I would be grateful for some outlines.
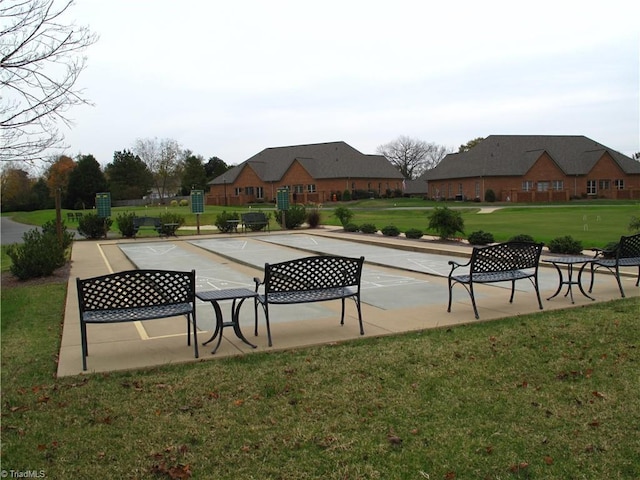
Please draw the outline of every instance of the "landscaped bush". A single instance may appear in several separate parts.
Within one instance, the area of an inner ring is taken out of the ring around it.
[[[411,228],[413,229],[408,229],[405,233],[405,237],[411,239],[420,239],[423,235],[423,231],[419,229]]]
[[[488,202],[495,202],[496,200],[496,196],[495,192],[491,189],[487,189],[485,193],[485,201]]]
[[[364,233],[370,234],[377,233],[378,229],[377,228],[374,224],[369,223],[365,223],[360,226],[360,231]]]
[[[181,214],[170,212],[166,212],[159,216],[160,220],[163,225],[160,233],[164,235],[174,235],[176,230],[182,226],[185,222],[185,217]],[[177,226],[167,226],[164,224],[177,224]]]
[[[359,226],[353,223],[347,223],[347,224],[343,226],[344,230],[347,232],[358,232],[359,230]]]
[[[56,233],[49,230],[45,231],[40,231],[36,229],[32,229],[23,234],[23,243],[10,245],[7,250],[7,254],[11,259],[12,263],[10,270],[15,276],[21,280],[40,277],[49,276],[58,268],[64,265],[66,260],[65,253],[65,249],[58,240]]]
[[[527,234],[519,234],[509,238],[509,241],[520,242],[528,242],[535,243],[535,241],[533,237]]]
[[[548,246],[550,253],[569,254],[580,254],[583,249],[581,242],[577,240],[575,240],[570,236],[565,236],[561,237],[557,237],[551,240]]]
[[[633,232],[640,232],[640,218],[633,216],[632,215],[630,222],[628,226],[628,229]]]
[[[136,218],[135,213],[124,212],[117,215],[116,220],[117,225],[120,233],[123,237],[131,238],[135,236],[134,225],[134,218]]]
[[[341,223],[344,226],[349,223],[352,218],[353,218],[354,214],[352,211],[345,207],[337,207],[334,211],[334,215]]]
[[[446,239],[451,238],[458,232],[464,235],[464,222],[460,212],[446,207],[436,207],[429,216],[429,223],[428,228],[435,231],[441,239]]]
[[[65,224],[62,222],[62,248],[66,250],[66,249],[70,247],[73,241],[75,234],[72,232],[68,232]],[[57,239],[57,229],[55,220],[51,220],[46,222],[42,226],[42,232],[45,234],[53,234]]]
[[[112,224],[112,221],[110,217],[104,218],[100,217],[96,214],[90,213],[84,215],[79,221],[77,230],[79,234],[87,238],[92,239],[105,238]]]
[[[494,242],[494,237],[491,233],[480,230],[480,231],[473,232],[468,236],[468,240],[470,244],[475,245],[486,245]]]
[[[382,228],[381,231],[384,236],[388,236],[395,237],[399,236],[400,232],[400,231],[396,226],[390,225]]]
[[[348,190],[344,190],[343,194],[342,195],[342,201],[351,201],[352,197],[351,192]]]
[[[185,199],[181,199],[179,203],[180,206],[189,206],[189,200]]]
[[[307,223],[310,228],[317,228],[320,223],[321,219],[320,213],[316,207],[307,214]]]
[[[214,224],[217,228],[219,232],[224,233],[229,233],[232,229],[232,225],[228,224],[228,220],[238,220],[241,218],[237,212],[233,212],[229,213],[224,211],[217,215]]]
[[[170,201],[170,206],[173,207],[177,207],[178,205],[178,201],[174,199]]]
[[[290,205],[288,210],[286,211],[285,216],[286,229],[294,229],[300,227],[305,221],[307,217],[306,210],[303,205]],[[278,222],[282,227],[282,212],[278,210],[277,220],[278,218]]]

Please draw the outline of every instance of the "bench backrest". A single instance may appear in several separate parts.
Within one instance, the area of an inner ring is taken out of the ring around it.
[[[189,272],[162,270],[130,270],[81,280],[77,278],[78,299],[80,312],[88,311],[109,310],[178,304],[182,303],[195,302],[195,270]]]
[[[542,243],[520,242],[507,242],[499,244],[483,247],[474,247],[472,254],[470,268],[471,273],[490,273],[535,268],[537,269],[543,245]]]
[[[248,213],[241,213],[242,223],[267,223],[267,218],[265,213],[261,212],[252,212]]]
[[[628,236],[621,236],[616,252],[616,256],[618,259],[625,258],[640,258],[640,233],[634,235]]]
[[[159,228],[161,227],[161,223],[160,218],[156,217],[149,217],[145,216],[143,217],[134,217],[133,222],[135,227],[149,226]]]
[[[364,257],[356,258],[324,255],[326,256],[312,256],[274,264],[265,264],[265,293],[289,292],[325,289],[354,286],[360,288],[362,268],[364,261]]]

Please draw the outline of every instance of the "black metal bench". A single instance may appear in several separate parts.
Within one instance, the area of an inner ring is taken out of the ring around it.
[[[269,317],[269,305],[278,304],[294,304],[335,300],[342,300],[341,326],[344,324],[345,308],[345,299],[352,298],[355,302],[358,314],[360,334],[364,335],[361,311],[360,286],[364,257],[356,258],[324,255],[307,257],[274,264],[265,263],[264,281],[254,277],[257,293],[260,286],[264,284],[264,293],[257,296],[255,304],[256,311],[260,302],[265,313],[269,347],[272,346]],[[257,318],[256,313],[255,335],[258,335]]]
[[[134,217],[133,219],[134,237],[138,235],[139,230],[142,228],[151,228],[155,230],[158,234],[162,234],[162,223],[159,217],[152,217],[144,216],[142,217]]]
[[[80,321],[83,369],[87,370],[86,359],[88,354],[87,337],[87,323],[102,324],[137,321],[187,315],[187,345],[191,345],[191,322],[193,322],[193,330],[195,357],[198,358],[198,351],[195,300],[195,270],[188,272],[161,270],[131,270],[85,279],[76,278]]]
[[[638,267],[638,274],[636,284],[636,288],[640,283],[640,233],[629,236],[621,236],[620,240],[614,249],[608,250],[593,248],[595,252],[595,258],[591,263],[591,277],[589,293],[592,292],[595,272],[600,268],[604,268],[610,271],[616,278],[621,295],[624,299],[625,295],[620,277],[620,267]]]
[[[267,215],[263,212],[251,212],[249,213],[241,213],[241,219],[242,231],[246,232],[247,228],[253,231],[258,231],[264,228],[269,232],[269,219]]]
[[[470,295],[476,319],[479,318],[473,287],[473,283],[492,283],[509,281],[512,283],[510,303],[513,302],[515,290],[515,281],[528,278],[534,286],[540,309],[543,309],[538,286],[538,266],[543,244],[526,242],[508,242],[484,247],[474,247],[470,261],[464,264],[453,261],[448,262],[452,267],[448,277],[449,299],[447,312],[451,312],[452,296],[452,288],[457,283],[462,284],[467,290]],[[459,267],[470,267],[467,274],[454,274]]]

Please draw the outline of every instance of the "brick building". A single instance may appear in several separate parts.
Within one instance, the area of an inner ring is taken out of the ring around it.
[[[363,154],[344,142],[332,142],[315,144],[269,148],[264,150],[212,180],[208,184],[210,188],[205,203],[212,205],[240,205],[252,202],[275,202],[278,189],[288,187],[291,203],[319,203],[328,202],[335,198],[340,198],[344,191],[368,191],[381,195],[402,188],[403,175],[383,156]]]
[[[583,136],[491,135],[467,152],[449,154],[433,169],[429,170],[417,181],[412,182],[412,190],[416,193],[420,191],[429,198],[460,199],[484,199],[486,191],[490,189],[495,193],[497,201],[529,202],[562,201],[580,198],[640,199],[640,162]]]

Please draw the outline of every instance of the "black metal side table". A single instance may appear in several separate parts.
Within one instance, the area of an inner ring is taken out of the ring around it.
[[[215,329],[210,339],[202,344],[206,345],[218,337],[216,347],[212,350],[212,354],[215,354],[221,343],[222,339],[222,332],[225,327],[232,327],[236,336],[245,343],[253,348],[257,348],[257,346],[251,343],[245,338],[240,329],[239,318],[240,309],[245,300],[249,298],[255,298],[259,295],[254,291],[247,288],[235,288],[229,289],[206,291],[196,293],[196,297],[201,300],[206,302],[210,302],[215,312],[216,318],[216,324]],[[233,300],[231,311],[231,321],[224,322],[221,308],[218,302],[225,300]]]
[[[584,291],[581,282],[581,277],[585,267],[593,261],[593,257],[585,256],[571,256],[559,257],[552,257],[541,260],[544,262],[553,264],[559,275],[559,284],[555,293],[546,300],[550,300],[558,295],[564,284],[568,286],[567,291],[564,296],[570,295],[571,303],[575,304],[573,296],[572,286],[577,285],[581,293],[586,297],[592,300],[596,300]],[[579,270],[577,280],[573,280],[574,266],[582,265]],[[567,265],[567,280],[564,279],[560,265]]]

